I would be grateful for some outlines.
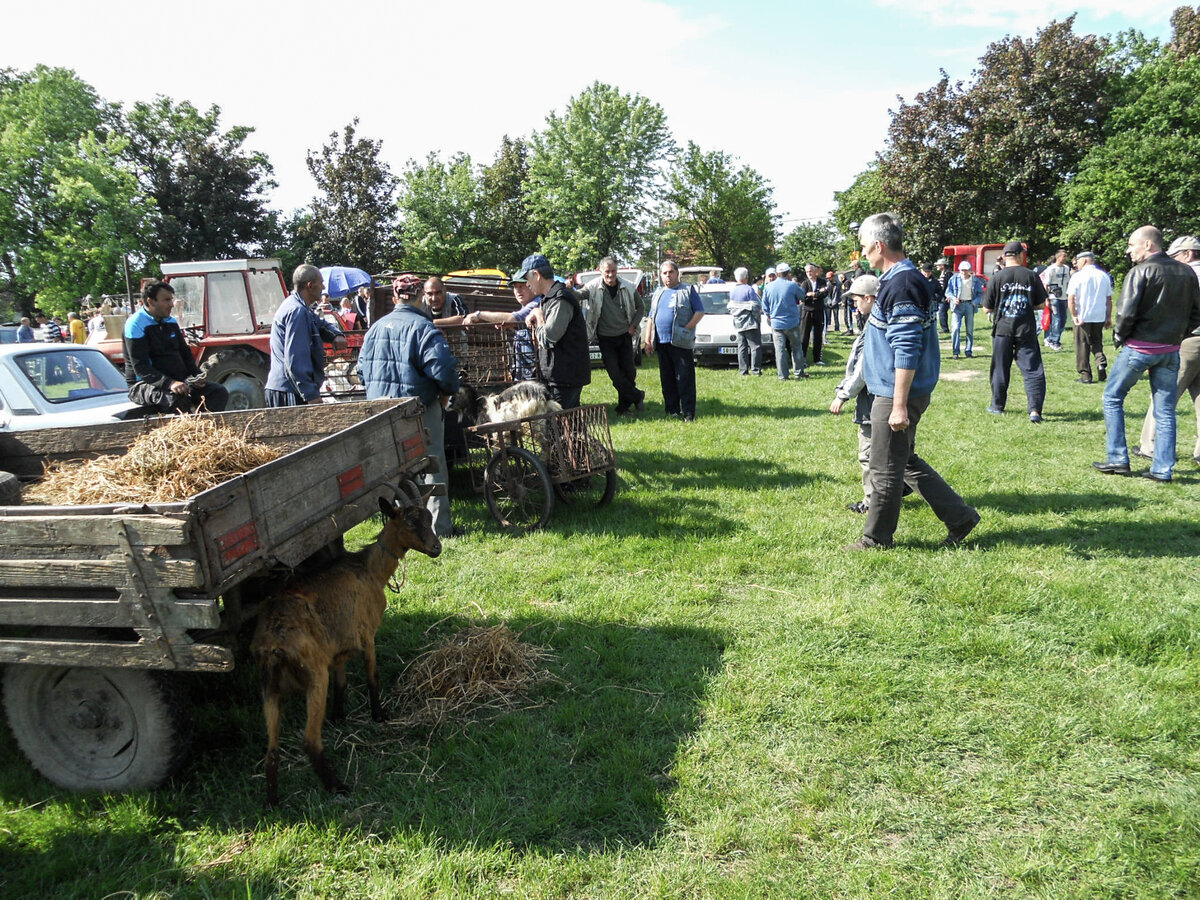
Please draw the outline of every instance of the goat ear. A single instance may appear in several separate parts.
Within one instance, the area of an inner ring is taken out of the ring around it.
[[[378,500],[381,512],[388,519],[395,517],[397,508],[393,503],[384,497],[380,496]]]

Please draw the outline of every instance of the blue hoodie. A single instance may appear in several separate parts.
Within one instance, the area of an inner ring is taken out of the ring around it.
[[[881,276],[879,293],[869,319],[864,342],[864,372],[868,390],[876,396],[894,397],[896,369],[912,369],[916,372],[909,392],[910,397],[928,396],[932,393],[940,374],[940,354],[936,326],[936,310],[932,303],[927,281],[907,258],[897,263]]]

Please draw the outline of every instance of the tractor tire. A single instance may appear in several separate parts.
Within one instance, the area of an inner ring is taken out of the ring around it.
[[[20,505],[22,501],[21,485],[17,477],[10,472],[0,471],[0,506],[13,506]]]
[[[265,388],[269,367],[269,360],[261,353],[254,349],[243,347],[233,347],[217,351],[203,361],[201,368],[207,380],[224,386],[230,392],[226,409],[231,411],[266,407]]]
[[[9,665],[4,674],[3,694],[6,716],[17,745],[36,770],[56,785],[70,790],[117,792],[157,788],[184,763],[191,734],[184,695],[177,677],[147,670],[27,665]]]

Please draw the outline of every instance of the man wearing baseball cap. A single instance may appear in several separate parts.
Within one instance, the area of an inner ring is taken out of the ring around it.
[[[582,389],[591,381],[590,357],[585,315],[578,295],[563,283],[555,280],[553,267],[544,255],[536,253],[526,257],[512,281],[526,281],[532,296],[542,296],[541,306],[531,317],[531,323],[540,324],[538,339],[539,364],[551,396],[565,409],[579,407]]]
[[[763,295],[763,310],[772,329],[775,360],[779,380],[788,380],[790,376],[789,359],[797,378],[807,378],[806,363],[802,347],[800,328],[800,287],[790,279],[790,265],[780,261],[775,267],[778,277],[765,287]]]
[[[1009,241],[1003,248],[1004,268],[991,278],[984,295],[983,307],[992,319],[993,351],[991,366],[992,400],[987,412],[1003,415],[1007,399],[1012,365],[1014,358],[1024,379],[1029,420],[1034,423],[1041,423],[1046,389],[1046,383],[1034,312],[1045,304],[1048,292],[1038,276],[1025,266],[1028,250],[1020,241]]]
[[[964,259],[959,265],[959,271],[949,279],[947,287],[940,298],[948,304],[951,314],[951,340],[953,359],[960,359],[960,351],[963,347],[961,341],[964,322],[966,327],[965,354],[968,359],[973,357],[973,341],[974,313],[982,298],[984,290],[982,279],[974,276],[971,263]]]
[[[1193,451],[1193,460],[1200,465],[1200,336],[1194,331],[1184,337],[1179,350],[1180,364],[1176,382],[1177,398],[1183,396],[1185,389],[1189,392],[1197,413],[1197,436]],[[1168,255],[1177,261],[1187,264],[1200,280],[1200,241],[1197,237],[1188,235],[1175,238],[1168,250]],[[1134,454],[1153,459],[1156,431],[1153,405],[1147,411],[1141,435],[1141,445],[1133,449]]]

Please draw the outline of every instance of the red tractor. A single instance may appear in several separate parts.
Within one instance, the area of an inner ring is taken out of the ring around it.
[[[176,301],[173,314],[189,337],[195,355],[208,380],[224,385],[230,393],[228,410],[264,407],[264,389],[270,362],[269,338],[273,315],[289,293],[279,259],[240,259],[162,264],[163,279],[174,287]],[[330,344],[325,347],[333,387],[338,387],[338,371],[349,368],[361,348],[364,332],[347,329],[334,312],[328,312],[345,330],[349,346],[345,351],[334,351]],[[107,321],[108,335],[98,345],[119,367],[124,364],[123,345],[118,321]]]

